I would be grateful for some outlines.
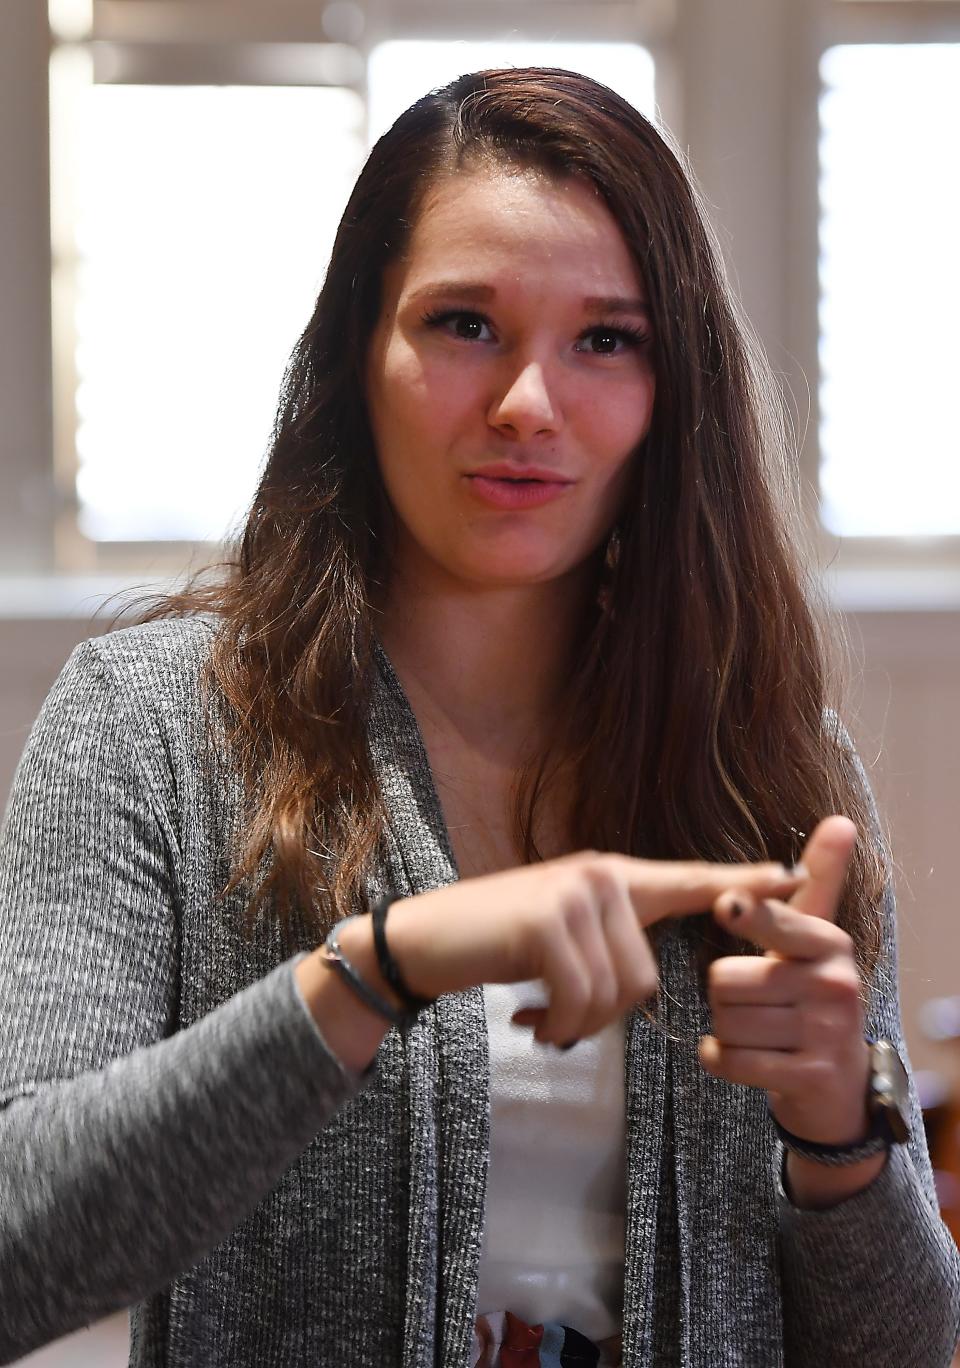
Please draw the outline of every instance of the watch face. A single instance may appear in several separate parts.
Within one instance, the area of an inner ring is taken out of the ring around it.
[[[871,1087],[872,1111],[881,1113],[887,1122],[895,1143],[905,1143],[909,1138],[909,1083],[907,1073],[897,1052],[891,1043],[885,1040],[878,1040],[871,1046],[872,1066]]]

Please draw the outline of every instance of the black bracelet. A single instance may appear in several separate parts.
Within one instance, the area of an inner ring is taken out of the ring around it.
[[[376,1013],[390,1022],[404,1035],[419,1018],[420,1009],[410,1010],[397,1009],[365,982],[352,964],[345,956],[339,944],[338,934],[342,926],[356,918],[347,917],[335,925],[330,931],[322,947],[324,964],[338,973],[364,1003]]]
[[[372,909],[372,918],[375,949],[380,970],[384,978],[409,1011],[418,1011],[433,1004],[434,999],[423,998],[411,992],[404,981],[396,963],[391,955],[387,944],[385,926],[387,913],[391,905],[400,899],[401,894],[391,893],[380,898]]]

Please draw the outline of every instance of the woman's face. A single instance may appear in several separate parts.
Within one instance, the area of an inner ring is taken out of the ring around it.
[[[482,166],[442,178],[428,194],[403,258],[385,271],[381,314],[372,339],[367,368],[368,404],[381,474],[398,522],[400,567],[479,587],[521,586],[557,579],[582,565],[605,540],[617,517],[632,454],[649,429],[654,400],[652,341],[642,282],[615,220],[587,181],[557,180],[510,167]]]

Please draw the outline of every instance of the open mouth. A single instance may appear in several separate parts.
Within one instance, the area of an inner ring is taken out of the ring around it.
[[[481,471],[468,474],[467,478],[474,480],[479,479],[514,485],[564,485],[573,482],[563,477],[546,474],[538,476],[532,475],[518,475],[496,472]]]
[[[511,473],[477,472],[468,476],[466,482],[473,496],[489,506],[503,510],[533,508],[552,501],[565,494],[572,486],[572,481],[541,475],[516,475]]]

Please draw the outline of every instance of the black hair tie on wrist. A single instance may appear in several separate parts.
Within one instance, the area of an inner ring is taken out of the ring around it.
[[[418,1011],[433,1004],[435,1000],[421,997],[411,992],[404,981],[397,965],[390,953],[387,943],[385,926],[387,913],[391,905],[403,896],[396,893],[389,893],[379,899],[372,909],[372,919],[375,949],[380,970],[385,980],[401,1000],[408,1011]]]

